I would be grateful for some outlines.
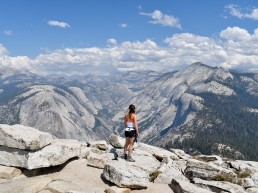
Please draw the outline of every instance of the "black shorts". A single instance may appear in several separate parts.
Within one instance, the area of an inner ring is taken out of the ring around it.
[[[132,130],[130,131],[125,131],[125,137],[127,137],[132,138],[136,136],[136,130]]]

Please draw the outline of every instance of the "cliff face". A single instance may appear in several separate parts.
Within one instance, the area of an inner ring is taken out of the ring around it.
[[[89,100],[79,87],[69,87],[63,88],[47,85],[37,85],[28,87],[25,91],[15,97],[10,101],[7,108],[10,110],[2,109],[3,116],[7,117],[11,117],[11,123],[19,123],[25,125],[39,128],[42,131],[48,132],[59,138],[63,138],[83,140],[89,141],[107,137],[112,131],[112,125],[106,124],[107,122],[101,120],[106,118],[102,116],[99,112],[102,108],[98,101],[94,100]],[[99,128],[103,132],[96,132]],[[8,123],[8,118],[4,121]]]
[[[90,102],[79,88],[70,88],[66,90],[51,86],[35,86],[29,87],[27,91],[19,95],[14,99],[13,104],[17,103],[16,108],[19,108],[19,119],[21,124],[25,125],[29,125],[38,128],[42,130],[53,134],[59,138],[67,138],[82,139],[91,140],[96,139],[97,136],[92,130],[95,124],[95,115],[97,114],[97,110],[91,102]]]
[[[129,162],[123,159],[123,152],[124,138],[115,135],[111,135],[108,141],[93,141],[87,144],[86,142],[67,139],[57,139],[48,133],[39,131],[34,128],[20,125],[0,125],[0,190],[4,193],[22,193],[29,192],[33,193],[58,192],[78,192],[82,193],[95,192],[145,192],[158,193],[161,189],[167,193],[174,193],[187,192],[191,193],[202,192],[216,192],[220,191],[229,192],[258,192],[258,163],[249,161],[232,160],[214,155],[208,155],[191,156],[179,149],[173,149],[167,150],[142,143],[136,143],[133,152],[133,156],[136,162]]]

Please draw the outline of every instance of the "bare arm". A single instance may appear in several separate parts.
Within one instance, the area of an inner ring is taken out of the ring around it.
[[[124,118],[124,123],[125,127],[127,127],[126,120],[126,114]]]
[[[134,120],[136,131],[137,134],[139,134],[138,127],[137,115],[135,113],[134,118]]]

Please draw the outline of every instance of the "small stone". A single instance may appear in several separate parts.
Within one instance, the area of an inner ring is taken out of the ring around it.
[[[129,193],[132,191],[128,188],[118,188],[117,186],[113,186],[111,187],[106,189],[105,192],[106,193]]]
[[[258,187],[254,187],[246,189],[246,192],[249,193],[258,193]]]
[[[9,167],[3,166],[0,165],[0,179],[11,179],[15,177],[20,175],[21,174],[21,170],[13,167]]]
[[[102,140],[103,141],[94,141],[90,143],[90,147],[93,147],[98,149],[101,150],[105,151],[109,149],[108,145],[106,141]]]
[[[251,178],[255,184],[255,186],[257,186],[258,188],[258,172],[254,173],[251,177]]]
[[[109,136],[109,141],[112,146],[116,148],[123,148],[125,143],[125,139],[119,136],[112,134]]]
[[[248,178],[244,178],[243,181],[243,187],[245,188],[249,188],[255,186],[255,185],[252,179]]]
[[[92,152],[91,151],[87,157],[88,162],[87,165],[102,169],[103,169],[106,164],[113,159],[114,159],[114,154],[111,153],[103,154],[100,155]]]

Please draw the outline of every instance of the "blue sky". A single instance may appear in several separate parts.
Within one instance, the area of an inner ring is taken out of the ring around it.
[[[106,69],[123,71],[138,70],[148,70],[171,71],[198,61],[214,66],[222,66],[228,68],[236,68],[253,71],[258,69],[258,2],[254,0],[220,0],[216,1],[198,0],[122,0],[35,0],[2,0],[0,4],[0,66],[7,66],[19,69],[26,69],[38,73],[53,73],[80,74],[89,71],[100,71]]]

